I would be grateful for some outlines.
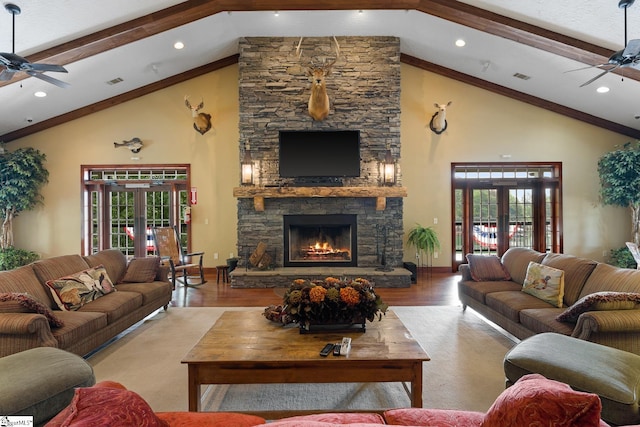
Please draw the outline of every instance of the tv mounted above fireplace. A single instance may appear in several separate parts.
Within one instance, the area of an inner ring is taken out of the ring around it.
[[[343,130],[339,131],[279,131],[279,170],[281,178],[320,177],[360,177],[360,132],[356,130]]]

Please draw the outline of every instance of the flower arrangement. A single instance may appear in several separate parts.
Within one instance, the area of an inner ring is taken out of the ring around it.
[[[307,326],[311,323],[320,324],[331,324],[342,323],[347,324],[360,322],[364,324],[366,320],[372,321],[377,317],[379,321],[388,307],[375,292],[373,287],[369,281],[363,278],[347,280],[328,277],[323,280],[317,280],[295,279],[285,294],[283,300],[283,313],[292,321],[300,323],[301,327]]]

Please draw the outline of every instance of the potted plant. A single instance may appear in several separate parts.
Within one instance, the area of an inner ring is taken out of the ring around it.
[[[415,248],[419,257],[424,253],[427,257],[429,264],[434,253],[440,249],[440,243],[436,231],[431,227],[424,227],[417,223],[416,226],[410,230],[407,239],[407,246]]]
[[[605,205],[612,205],[630,208],[631,214],[631,241],[640,246],[640,140],[634,143],[628,142],[621,146],[616,146],[615,150],[605,154],[598,160],[598,171],[600,179],[600,192],[601,202]],[[626,252],[626,248],[622,248],[622,252]]]
[[[43,200],[40,190],[44,184],[48,182],[48,172],[44,166],[46,155],[33,148],[21,148],[11,152],[4,150],[0,153],[0,211],[3,215],[2,232],[0,239],[0,249],[6,249],[13,246],[13,220],[20,212],[32,209]]]
[[[0,271],[11,270],[21,266],[29,264],[39,259],[39,255],[35,252],[11,247],[0,249]]]

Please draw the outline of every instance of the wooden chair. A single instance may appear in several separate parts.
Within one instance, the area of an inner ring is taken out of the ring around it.
[[[155,227],[153,233],[156,250],[163,263],[169,263],[172,285],[175,290],[176,281],[180,282],[185,286],[206,284],[203,267],[203,258],[204,252],[184,253],[179,238],[177,228],[173,227]],[[197,268],[199,272],[199,276],[188,276],[188,270]],[[193,262],[194,257],[198,257],[198,262]]]

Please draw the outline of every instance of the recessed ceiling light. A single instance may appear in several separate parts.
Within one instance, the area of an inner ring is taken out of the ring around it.
[[[35,96],[40,98],[48,96],[47,95],[47,93],[43,91],[38,91],[34,93],[34,97]]]
[[[274,11],[274,16],[278,17],[279,15],[279,11]]]
[[[179,50],[184,48],[184,43],[180,41],[176,42],[173,45],[175,49]]]
[[[606,93],[610,91],[609,87],[603,86],[599,87],[595,90],[599,93]]]
[[[455,45],[459,47],[462,47],[466,45],[466,42],[462,39],[458,39],[455,41]]]

